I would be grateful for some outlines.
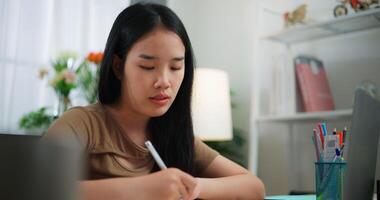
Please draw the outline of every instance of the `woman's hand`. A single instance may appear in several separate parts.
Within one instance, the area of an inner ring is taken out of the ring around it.
[[[137,198],[142,200],[145,199],[149,200],[153,199],[160,200],[178,200],[182,198],[182,200],[190,200],[197,198],[199,194],[200,189],[198,184],[197,179],[182,171],[173,167],[168,169],[164,170],[144,176],[133,178],[130,185],[132,190],[128,190]]]

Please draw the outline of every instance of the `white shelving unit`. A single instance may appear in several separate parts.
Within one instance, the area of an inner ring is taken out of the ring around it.
[[[330,21],[316,23],[303,26],[290,28],[271,35],[265,36],[261,38],[263,39],[270,40],[284,44],[291,45],[303,42],[308,42],[313,40],[320,39],[364,30],[367,30],[380,27],[380,9],[375,9],[351,15],[343,16]]]
[[[288,189],[294,189],[305,184],[311,186],[310,180],[306,181],[299,174],[312,177],[311,172],[304,169],[312,170],[308,164],[313,163],[313,158],[304,159],[305,149],[298,150],[300,144],[304,148],[309,148],[311,144],[305,144],[311,140],[298,139],[300,135],[310,133],[312,129],[311,125],[322,121],[333,124],[348,125],[352,115],[352,102],[355,85],[362,80],[374,80],[376,84],[380,84],[380,58],[380,35],[380,8],[357,13],[307,25],[294,27],[270,34],[258,35],[255,58],[260,60],[255,62],[255,83],[254,87],[252,129],[251,145],[258,149],[251,150],[251,171],[259,171],[258,175],[265,181],[272,183],[271,187],[276,184],[288,184]],[[293,58],[297,54],[292,50],[296,48],[300,54],[303,48],[309,48],[317,44],[316,51],[310,51],[319,53],[326,48],[317,45],[330,46],[340,50],[330,53],[322,53],[322,61],[326,58],[331,64],[326,66],[328,75],[331,71],[333,79],[329,81],[333,86],[333,96],[337,97],[335,102],[337,109],[332,111],[314,112],[296,112],[296,83],[294,71]],[[285,112],[272,112],[264,106],[270,107],[271,88],[263,84],[261,80],[267,79],[275,82],[277,77],[270,77],[264,69],[271,67],[268,60],[275,59],[275,56],[263,58],[263,45],[272,44],[282,46],[284,50],[286,59],[286,69],[282,75],[289,79],[286,85],[280,85],[286,101],[282,106],[286,107]],[[285,172],[275,172],[275,166],[284,171],[289,170],[278,180],[272,180],[273,173],[279,176]],[[356,55],[349,54],[355,51],[355,47],[362,58],[356,63],[351,61]],[[371,52],[363,43],[360,48],[354,45],[360,43],[355,40],[366,41],[371,45]],[[270,23],[266,17],[264,19],[261,25],[265,25]],[[294,161],[299,161],[302,166],[294,166]],[[290,180],[297,172],[298,180]],[[370,71],[362,74],[358,68]],[[275,150],[272,145],[283,145]],[[261,156],[260,150],[266,151],[265,156]],[[255,163],[259,163],[261,169],[257,170]],[[276,157],[276,162],[268,157]],[[372,56],[368,60],[368,52]],[[289,156],[286,160],[283,156]],[[334,59],[339,61],[333,63]],[[299,183],[290,183],[295,181]]]
[[[346,119],[351,118],[352,114],[352,109],[343,109],[345,110],[325,111],[321,112],[303,113],[292,114],[288,115],[268,116],[263,116],[256,119],[259,123],[265,122],[269,123],[270,122],[283,122],[285,123],[290,122],[294,122],[315,121],[326,121]]]
[[[310,42],[319,39],[323,39],[356,32],[373,29],[380,28],[380,9],[371,9],[373,10],[364,11],[360,13],[339,17],[330,21],[322,22],[291,28],[269,35],[260,38],[262,39],[283,44],[289,49],[294,45],[301,43]],[[352,115],[352,110],[348,109],[342,109],[344,110],[339,110],[311,113],[292,113],[285,115],[256,116],[256,122],[272,122],[308,121],[312,120],[316,121],[338,119],[346,119]],[[297,97],[291,97],[294,102]],[[293,74],[291,77],[296,78]],[[293,67],[292,65],[287,67]],[[295,85],[295,80],[293,80],[293,81]]]

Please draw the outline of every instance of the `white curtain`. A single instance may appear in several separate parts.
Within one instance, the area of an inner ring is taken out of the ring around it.
[[[85,56],[89,51],[103,51],[107,37],[114,20],[121,10],[129,5],[129,0],[12,0],[0,0],[0,132],[18,132],[18,121],[22,115],[43,106],[47,106],[54,107],[57,101],[52,89],[48,86],[46,81],[41,81],[38,77],[38,72],[41,67],[45,67],[50,68],[50,60],[57,56],[61,51],[74,51],[81,57]]]

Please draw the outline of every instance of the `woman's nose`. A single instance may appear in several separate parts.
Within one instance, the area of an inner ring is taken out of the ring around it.
[[[159,89],[166,89],[170,87],[170,84],[169,77],[166,72],[163,72],[158,75],[156,80],[154,84],[154,88]]]

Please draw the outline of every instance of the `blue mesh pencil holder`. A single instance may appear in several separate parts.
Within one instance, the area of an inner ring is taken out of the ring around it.
[[[346,167],[346,162],[315,162],[315,174],[316,192],[317,200],[343,200],[343,192],[344,178]]]

